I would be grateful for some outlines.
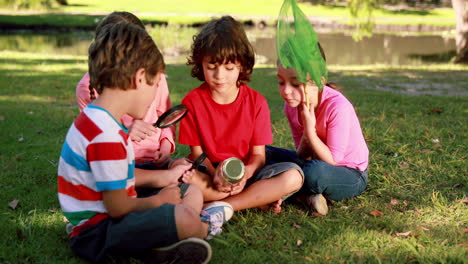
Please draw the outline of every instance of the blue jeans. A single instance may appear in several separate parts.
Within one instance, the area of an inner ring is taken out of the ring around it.
[[[279,162],[293,162],[297,164],[302,168],[304,175],[304,184],[300,191],[300,193],[308,195],[315,194],[323,194],[326,198],[337,201],[360,195],[366,188],[368,180],[368,173],[367,169],[362,172],[356,169],[350,168],[343,166],[335,166],[320,160],[304,160],[299,158],[295,151],[270,146],[266,146],[266,164],[271,164]]]

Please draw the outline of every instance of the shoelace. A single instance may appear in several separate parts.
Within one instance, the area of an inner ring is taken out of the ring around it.
[[[224,217],[222,212],[218,212],[212,215],[202,210],[201,215],[201,221],[209,223],[209,230],[208,230],[211,235],[216,235],[222,232],[222,231],[221,227],[224,221]]]

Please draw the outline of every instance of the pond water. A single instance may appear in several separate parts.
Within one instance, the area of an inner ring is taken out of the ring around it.
[[[455,52],[455,38],[439,35],[420,35],[386,34],[376,33],[371,37],[356,43],[351,36],[345,32],[318,32],[319,39],[326,52],[328,65],[337,65],[381,64],[400,65],[418,65],[423,64],[432,59],[447,61]],[[38,52],[46,52],[56,54],[87,55],[87,49],[93,38],[93,32],[59,33],[12,32],[7,33],[0,33],[0,50],[6,50]],[[197,28],[179,28],[175,27],[168,29],[148,29],[164,54],[167,63],[185,63],[193,35],[197,33]],[[257,51],[257,63],[274,64],[276,60],[274,28],[260,29],[247,29],[247,35]]]

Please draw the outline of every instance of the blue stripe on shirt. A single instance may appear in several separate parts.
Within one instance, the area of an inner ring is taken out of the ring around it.
[[[74,152],[70,147],[66,141],[65,141],[62,149],[61,156],[65,161],[68,164],[80,171],[86,171],[90,172],[91,171],[88,163],[85,158]]]
[[[123,189],[127,187],[127,179],[122,179],[124,180],[112,181],[100,182],[96,182],[96,185],[97,191],[103,191],[114,190]]]
[[[133,161],[130,165],[129,163],[128,169],[128,173],[127,180],[133,179],[134,177],[135,164],[135,160],[133,160]]]

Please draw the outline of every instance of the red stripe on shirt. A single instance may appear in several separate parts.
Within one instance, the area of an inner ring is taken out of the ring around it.
[[[126,190],[127,194],[127,196],[132,197],[138,196],[137,195],[137,191],[136,193],[135,186],[133,185]]]
[[[75,126],[83,136],[89,141],[93,139],[103,131],[83,112],[75,119],[74,124]]]
[[[122,130],[119,130],[119,134],[121,135],[124,140],[125,144],[128,145],[128,139],[129,135]]]
[[[90,227],[100,222],[110,216],[107,214],[99,213],[95,215],[83,224],[78,226],[75,226],[73,229],[72,233],[70,234],[70,238],[72,238],[80,234],[80,232],[84,229],[88,227]]]
[[[97,192],[83,185],[75,185],[69,182],[59,175],[58,178],[58,192],[72,197],[78,200],[83,201],[98,201],[102,200],[102,194],[101,192]]]
[[[94,161],[113,160],[121,160],[127,158],[126,151],[125,147],[121,143],[117,142],[105,142],[101,143],[95,143],[88,145],[87,150],[87,160],[89,163]]]

